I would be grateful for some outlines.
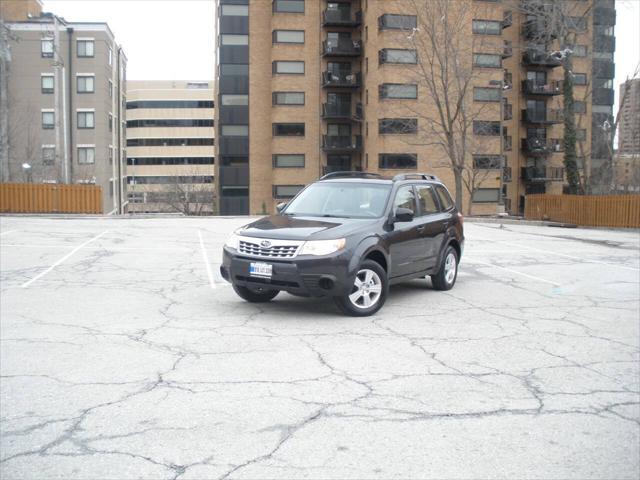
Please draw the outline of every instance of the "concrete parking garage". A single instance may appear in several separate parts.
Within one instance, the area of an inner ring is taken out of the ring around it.
[[[451,292],[435,292],[424,279],[393,287],[386,305],[374,318],[343,318],[330,301],[298,298],[282,293],[270,304],[254,305],[242,302],[218,274],[222,246],[228,234],[248,220],[241,218],[177,218],[153,219],[1,217],[0,222],[0,473],[3,478],[487,478],[638,478],[640,437],[640,235],[636,232],[466,222],[467,241],[457,285]]]

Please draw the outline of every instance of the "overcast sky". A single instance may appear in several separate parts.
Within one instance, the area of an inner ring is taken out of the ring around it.
[[[44,0],[45,10],[53,12],[71,21],[104,21],[108,23],[116,36],[118,42],[123,46],[128,59],[128,78],[137,80],[152,79],[182,79],[199,80],[212,79],[214,74],[214,46],[215,12],[213,0]],[[615,87],[617,100],[619,85],[627,76],[631,75],[640,61],[640,0],[616,0],[617,17],[616,34],[616,74]]]

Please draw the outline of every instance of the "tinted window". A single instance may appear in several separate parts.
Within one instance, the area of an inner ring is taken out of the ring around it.
[[[379,134],[415,134],[417,131],[417,119],[405,118],[388,118],[379,120]]]
[[[416,201],[414,192],[412,186],[403,186],[397,191],[393,206],[393,211],[396,212],[398,208],[405,208],[410,210],[416,213]]]
[[[417,169],[417,154],[379,154],[379,168],[384,169]]]
[[[417,85],[413,84],[381,84],[379,90],[380,98],[411,99],[417,99]]]
[[[304,74],[304,61],[274,61],[273,64],[273,72],[280,74]]]
[[[433,189],[429,186],[423,185],[419,185],[417,188],[417,197],[420,207],[420,215],[426,215],[436,213],[438,212],[438,207],[433,193]]]
[[[394,49],[383,49],[379,51],[379,63],[396,63],[413,64],[417,63],[417,55],[416,50]]]
[[[273,167],[278,168],[304,167],[305,163],[305,154],[276,154],[272,156],[273,160]]]
[[[502,59],[501,55],[493,54],[473,54],[473,65],[477,67],[490,68],[501,68],[502,64]]]
[[[272,100],[274,105],[304,105],[305,101],[305,96],[304,92],[274,92]]]
[[[477,101],[493,102],[497,102],[501,101],[502,97],[502,93],[501,89],[497,88],[479,87],[474,87],[474,100]]]
[[[305,123],[286,123],[288,124],[280,123],[274,123],[273,126],[273,136],[305,136]]]
[[[273,5],[273,11],[283,13],[304,13],[305,9],[304,0],[274,0]]]
[[[386,14],[379,17],[379,29],[397,29],[410,30],[417,27],[417,17],[413,15],[404,15]]]
[[[473,132],[475,135],[490,136],[500,136],[500,121],[473,121]]]
[[[292,43],[303,44],[305,40],[305,36],[304,31],[290,30],[275,30],[273,33],[273,43]]]
[[[453,207],[454,203],[451,197],[446,189],[442,186],[436,184],[435,188],[439,198],[443,210],[447,210]]]
[[[472,27],[473,33],[479,34],[494,35],[501,35],[502,31],[502,22],[498,21],[486,20],[473,20]]]

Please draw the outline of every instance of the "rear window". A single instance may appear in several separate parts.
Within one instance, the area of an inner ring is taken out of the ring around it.
[[[451,198],[451,197],[445,187],[436,184],[435,189],[440,200],[441,205],[443,210],[448,210],[450,209],[455,205]]]

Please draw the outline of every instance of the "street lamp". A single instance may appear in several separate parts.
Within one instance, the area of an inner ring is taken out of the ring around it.
[[[32,183],[32,174],[31,165],[28,163],[24,163],[23,162],[22,167],[25,177],[26,184],[27,183]]]

